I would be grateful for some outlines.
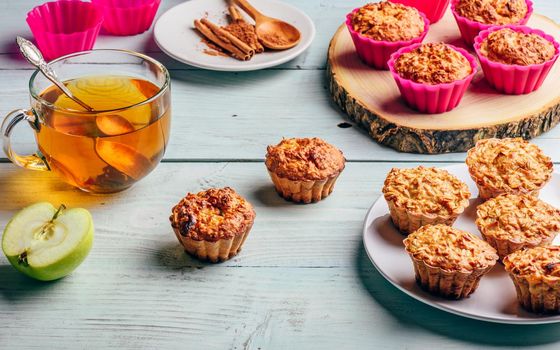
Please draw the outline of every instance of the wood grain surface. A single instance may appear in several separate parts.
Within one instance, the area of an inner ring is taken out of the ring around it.
[[[345,25],[341,25],[334,36],[329,47],[327,73],[329,77],[331,94],[334,101],[349,117],[367,130],[375,141],[404,152],[425,153],[464,152],[473,147],[477,140],[492,137],[523,137],[527,139],[535,137],[553,128],[560,120],[560,94],[555,87],[560,79],[560,65],[555,65],[540,89],[530,94],[513,96],[499,93],[488,84],[480,67],[457,107],[450,112],[437,114],[423,114],[407,106],[404,102],[390,72],[372,69],[363,63],[357,55],[351,37]],[[450,9],[444,16],[438,23],[431,26],[424,42],[445,42],[459,47],[466,48]],[[538,14],[533,14],[527,26],[540,29],[556,38],[560,38],[560,26],[548,18]]]
[[[96,225],[94,248],[85,263],[71,276],[53,283],[35,282],[19,274],[0,256],[0,296],[1,318],[0,338],[5,349],[86,349],[117,348],[128,349],[289,349],[425,349],[437,345],[439,349],[479,349],[492,346],[549,344],[540,348],[556,349],[560,334],[558,326],[523,327],[491,324],[465,319],[438,311],[411,299],[387,283],[370,263],[361,243],[362,222],[368,208],[378,196],[385,176],[391,167],[409,165],[401,163],[350,163],[342,174],[332,195],[324,201],[311,205],[297,205],[280,199],[274,191],[263,164],[248,163],[164,163],[150,176],[128,191],[110,196],[90,196],[61,183],[48,173],[21,171],[5,164],[0,165],[0,186],[4,196],[0,204],[0,223],[4,224],[13,213],[24,205],[41,200],[84,207],[91,211]],[[167,219],[171,206],[186,192],[226,184],[234,187],[256,206],[257,220],[242,252],[232,260],[216,265],[199,262],[184,254],[172,232]]]
[[[524,346],[533,349],[558,349],[560,327],[553,325],[526,327],[489,324],[450,315],[419,303],[395,289],[379,275],[368,260],[361,241],[362,222],[370,205],[378,198],[383,181],[390,168],[430,164],[444,165],[465,160],[462,153],[432,156],[403,154],[379,145],[358,127],[342,128],[336,125],[349,121],[330,100],[325,71],[327,45],[347,12],[364,3],[356,0],[288,0],[311,16],[317,27],[317,38],[307,53],[282,66],[257,72],[233,74],[201,71],[166,58],[157,48],[149,32],[134,37],[113,37],[101,34],[95,46],[99,48],[125,48],[145,52],[163,62],[171,70],[173,97],[173,132],[165,161],[149,176],[127,192],[109,196],[92,196],[80,192],[59,181],[53,174],[21,170],[0,158],[0,231],[16,211],[35,201],[45,200],[90,209],[97,229],[93,250],[88,258],[72,276],[53,283],[39,283],[20,275],[0,255],[0,349],[365,349],[501,349]],[[168,224],[169,209],[187,192],[225,184],[235,188],[256,206],[257,221],[239,257],[214,266],[188,258],[182,251]],[[342,148],[349,161],[329,199],[313,205],[293,205],[276,196],[262,162],[267,144],[277,142],[282,136],[317,135]],[[13,41],[15,35],[29,35],[24,14],[40,0],[0,1],[0,114],[28,105],[27,82],[32,71],[18,56]],[[535,140],[557,163],[560,159],[558,127]],[[560,2],[553,0],[535,0],[536,11],[560,21]],[[17,129],[20,150],[33,150],[31,132],[22,127]],[[163,0],[160,13],[183,0]]]
[[[373,141],[365,131],[355,125],[342,130],[338,125],[345,122],[353,124],[331,100],[325,70],[327,50],[330,40],[342,22],[346,13],[363,3],[357,0],[292,0],[287,2],[299,7],[313,19],[317,28],[317,36],[310,49],[301,56],[285,65],[261,71],[242,73],[226,73],[202,71],[177,62],[161,53],[154,42],[150,32],[130,37],[115,37],[102,34],[96,44],[95,48],[125,48],[142,51],[162,61],[172,72],[173,128],[169,147],[165,158],[175,161],[184,160],[219,160],[238,159],[255,161],[263,159],[265,146],[284,137],[311,135],[321,137],[340,147],[349,160],[364,161],[394,160],[405,161],[464,161],[463,153],[436,156],[401,153]],[[32,71],[17,53],[13,38],[18,34],[32,38],[24,21],[26,12],[37,4],[39,0],[0,1],[0,15],[3,22],[0,34],[0,83],[0,116],[13,109],[28,107],[27,84]],[[533,140],[556,161],[560,161],[560,151],[557,146],[560,139],[560,128],[556,128]],[[560,22],[560,1],[541,0],[535,2],[535,11]],[[22,127],[16,130],[20,150],[34,151],[33,135]],[[164,0],[158,14],[177,4],[183,0]]]

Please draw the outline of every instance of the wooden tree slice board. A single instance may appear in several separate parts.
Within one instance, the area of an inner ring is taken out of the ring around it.
[[[388,71],[376,70],[362,63],[356,53],[353,43],[344,23],[338,30],[331,41],[328,53],[328,64],[327,71],[332,98],[351,119],[363,126],[377,142],[404,152],[425,153],[463,152],[474,146],[477,140],[492,137],[522,137],[528,139],[539,135],[555,126],[560,121],[560,63],[556,63],[540,89],[530,94],[513,96],[501,94],[488,85],[480,68],[457,109],[441,114],[423,114],[408,107],[401,98],[396,84]],[[441,41],[466,48],[451,12],[449,10],[442,20],[432,26],[424,42],[434,42]],[[540,29],[560,40],[560,26],[546,17],[534,13],[527,26]]]

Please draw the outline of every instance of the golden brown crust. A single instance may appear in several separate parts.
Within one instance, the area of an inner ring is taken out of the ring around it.
[[[476,225],[484,236],[488,236],[520,243],[526,243],[538,245],[543,241],[551,240],[560,230],[560,211],[552,206],[531,195],[504,194],[489,200],[478,206]]]
[[[318,138],[289,138],[283,140],[275,146],[268,146],[265,163],[269,171],[274,173],[280,177],[292,180],[323,180],[331,177],[341,172],[345,166],[345,159],[342,152],[337,148]]]
[[[457,214],[463,211],[469,204],[470,192],[467,185],[445,170],[432,167],[426,167],[421,166],[414,168],[402,169],[394,168],[390,171],[384,183],[383,192],[385,198],[387,202],[392,202],[398,208],[403,208],[408,212],[437,215],[448,215]]]
[[[504,28],[490,33],[486,39],[481,44],[480,53],[492,61],[510,65],[524,65],[540,64],[552,59],[555,53],[554,45],[549,41],[541,36],[536,34],[518,32],[508,28]]]
[[[560,283],[560,247],[556,246],[548,246],[546,247],[537,247],[521,250],[513,253],[504,258],[503,260],[506,271],[518,277],[523,277],[531,281],[529,283],[548,282]]]
[[[371,39],[381,41],[388,41],[392,42],[410,40],[419,37],[424,31],[425,24],[423,19],[415,8],[399,4],[386,1],[376,3],[370,3],[360,8],[354,15],[352,19],[353,29],[362,35]]]
[[[516,289],[518,301],[523,307],[529,311],[539,313],[551,313],[558,314],[560,311],[560,247],[554,246],[542,246],[517,251],[505,257],[503,261],[506,271],[508,271]]]
[[[484,269],[495,264],[498,258],[495,250],[486,242],[474,235],[470,233],[453,228],[442,224],[437,225],[427,225],[422,227],[408,236],[404,241],[406,251],[415,259],[425,262],[427,265],[440,268],[445,271],[460,272],[467,272]]]
[[[524,18],[528,10],[527,4],[525,0],[460,0],[455,8],[457,13],[461,16],[480,23],[489,24],[498,24],[502,25],[507,24],[517,24]]]
[[[395,63],[395,70],[402,78],[425,84],[435,84],[448,83],[463,79],[472,73],[472,68],[466,57],[462,54],[444,43],[428,43],[422,45],[415,49],[405,53],[398,57]]]
[[[195,194],[189,193],[172,209],[172,214],[170,217],[171,224],[174,229],[177,229],[180,235],[196,241],[207,241],[214,242],[224,239],[230,239],[240,235],[245,234],[252,225],[256,215],[251,204],[238,194],[232,188],[226,187],[220,189],[212,188]]]
[[[487,199],[505,193],[524,194],[522,193],[535,194],[552,178],[553,164],[550,158],[544,154],[539,147],[520,138],[509,138],[499,139],[493,138],[478,141],[475,147],[468,151],[466,161],[470,175],[479,188],[481,197]]]

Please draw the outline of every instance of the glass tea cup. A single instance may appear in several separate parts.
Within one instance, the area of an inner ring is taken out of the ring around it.
[[[5,118],[1,128],[5,153],[14,164],[28,169],[54,172],[66,182],[88,192],[97,193],[114,193],[128,188],[151,172],[159,163],[164,154],[169,138],[171,113],[170,78],[167,69],[159,62],[145,55],[125,50],[107,50],[103,49],[75,53],[57,59],[49,63],[61,81],[78,97],[95,110],[87,111],[66,96],[38,71],[34,72],[29,82],[31,108],[11,111]],[[34,131],[38,150],[35,155],[19,155],[12,147],[10,137],[17,123],[26,120]]]

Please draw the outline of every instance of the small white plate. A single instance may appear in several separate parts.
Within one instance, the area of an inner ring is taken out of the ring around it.
[[[413,298],[444,311],[470,318],[498,323],[517,324],[539,324],[560,322],[560,315],[550,316],[532,314],[522,309],[517,302],[515,288],[502,264],[498,263],[490,272],[481,279],[478,289],[468,298],[461,300],[447,300],[430,294],[422,290],[416,283],[412,263],[404,248],[402,241],[404,237],[391,223],[389,212],[385,199],[381,196],[373,205],[369,211],[364,222],[363,237],[365,249],[371,261],[381,274],[385,278],[396,287]],[[479,235],[479,232],[474,222],[476,217],[476,206],[480,203],[476,186],[469,176],[466,165],[462,164],[445,167],[448,171],[467,183],[473,196],[470,205],[455,223],[454,227]],[[555,173],[549,183],[541,192],[540,198],[554,206],[560,207],[560,174]],[[558,237],[553,244],[559,244]]]
[[[193,20],[206,17],[217,24],[223,25],[227,23],[227,0],[191,0],[178,5],[170,9],[160,16],[154,28],[154,37],[157,44],[166,54],[179,61],[190,65],[205,69],[221,71],[246,71],[257,70],[278,65],[294,59],[308,48],[315,36],[315,28],[311,19],[299,9],[276,0],[251,0],[252,5],[266,15],[283,20],[293,25],[300,30],[302,36],[299,44],[291,49],[280,51],[268,51],[255,55],[250,61],[240,61],[230,57],[208,55],[204,51],[207,47],[201,40],[201,36],[194,30]],[[252,23],[250,17],[240,10],[247,20]]]

